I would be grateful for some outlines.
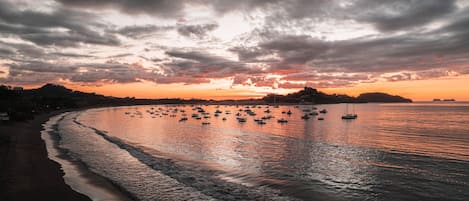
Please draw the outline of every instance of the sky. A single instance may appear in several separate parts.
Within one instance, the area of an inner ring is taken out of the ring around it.
[[[454,98],[460,100],[469,100],[469,1],[463,0],[299,0],[130,0],[0,0],[0,83],[15,86],[35,87],[48,83],[62,84],[73,89],[122,97],[129,96],[145,98],[193,98],[236,99],[260,97],[270,93],[284,94],[296,91],[306,86],[316,88],[324,92],[346,94],[355,96],[361,93],[378,91],[400,95],[417,100],[430,100],[434,98]]]

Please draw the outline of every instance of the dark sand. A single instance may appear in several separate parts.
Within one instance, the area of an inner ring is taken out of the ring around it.
[[[55,200],[66,201],[90,200],[89,198],[72,190],[64,181],[63,177],[64,173],[60,168],[59,164],[49,159],[47,153],[44,141],[41,138],[42,124],[46,122],[52,116],[59,114],[61,112],[51,112],[53,113],[37,115],[33,120],[22,122],[14,122],[4,125],[0,124],[0,201],[42,200],[55,201]]]

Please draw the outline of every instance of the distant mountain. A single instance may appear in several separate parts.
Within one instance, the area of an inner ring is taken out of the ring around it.
[[[360,94],[360,96],[356,97],[340,94],[326,94],[315,89],[306,86],[303,90],[293,93],[286,95],[280,95],[270,94],[262,98],[265,102],[270,103],[308,103],[320,104],[343,103],[355,103],[378,102],[387,102],[385,103],[394,102],[412,102],[412,100],[398,96],[395,96],[384,93],[368,93]]]
[[[73,90],[72,90],[60,85],[48,84],[46,84],[41,87],[36,89],[26,90],[23,92],[30,94],[40,95],[45,96],[68,96],[72,94],[73,94]]]
[[[68,108],[81,107],[95,105],[100,104],[115,103],[118,98],[104,96],[93,93],[88,93],[77,91],[72,90],[60,85],[48,84],[36,89],[24,90],[22,93],[23,98],[27,99],[43,107],[50,108]]]
[[[401,102],[412,102],[412,100],[410,99],[404,98],[400,96],[394,95],[390,95],[385,93],[375,92],[373,93],[366,93],[360,94],[357,98],[359,101],[364,102],[378,102],[382,103]]]

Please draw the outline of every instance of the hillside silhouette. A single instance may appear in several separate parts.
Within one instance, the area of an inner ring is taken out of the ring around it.
[[[412,102],[411,99],[404,98],[400,96],[391,95],[384,93],[377,92],[371,93],[365,93],[361,94],[357,97],[354,97],[342,94],[327,94],[319,91],[313,88],[305,87],[304,89],[294,93],[283,95],[270,94],[261,99],[268,103],[280,103],[278,104],[286,103],[299,104],[303,103],[316,104],[322,104],[345,103],[364,103],[375,102],[380,103],[403,102]]]
[[[224,100],[220,101],[196,99],[180,99],[176,98],[168,99],[140,99],[132,97],[121,98],[72,90],[60,85],[50,84],[46,84],[40,88],[24,90],[4,85],[0,86],[0,112],[6,112],[10,116],[12,120],[19,120],[32,119],[35,113],[49,112],[53,110],[94,107],[134,105],[165,104],[326,104],[341,103],[394,102],[412,102],[412,100],[398,96],[391,95],[383,93],[368,93],[362,94],[356,97],[338,94],[327,94],[319,91],[313,88],[307,87],[297,92],[285,95],[280,95],[270,94],[260,99],[230,100]]]

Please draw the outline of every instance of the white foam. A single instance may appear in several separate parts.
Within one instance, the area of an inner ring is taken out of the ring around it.
[[[43,126],[44,129],[41,133],[41,137],[45,142],[49,158],[54,161],[60,164],[64,174],[63,178],[66,184],[68,185],[74,190],[87,196],[94,201],[128,201],[127,197],[119,192],[103,179],[96,178],[96,176],[89,172],[85,171],[75,162],[65,159],[55,145],[54,135],[57,135],[54,128],[57,124],[67,113],[59,115],[50,118]]]

